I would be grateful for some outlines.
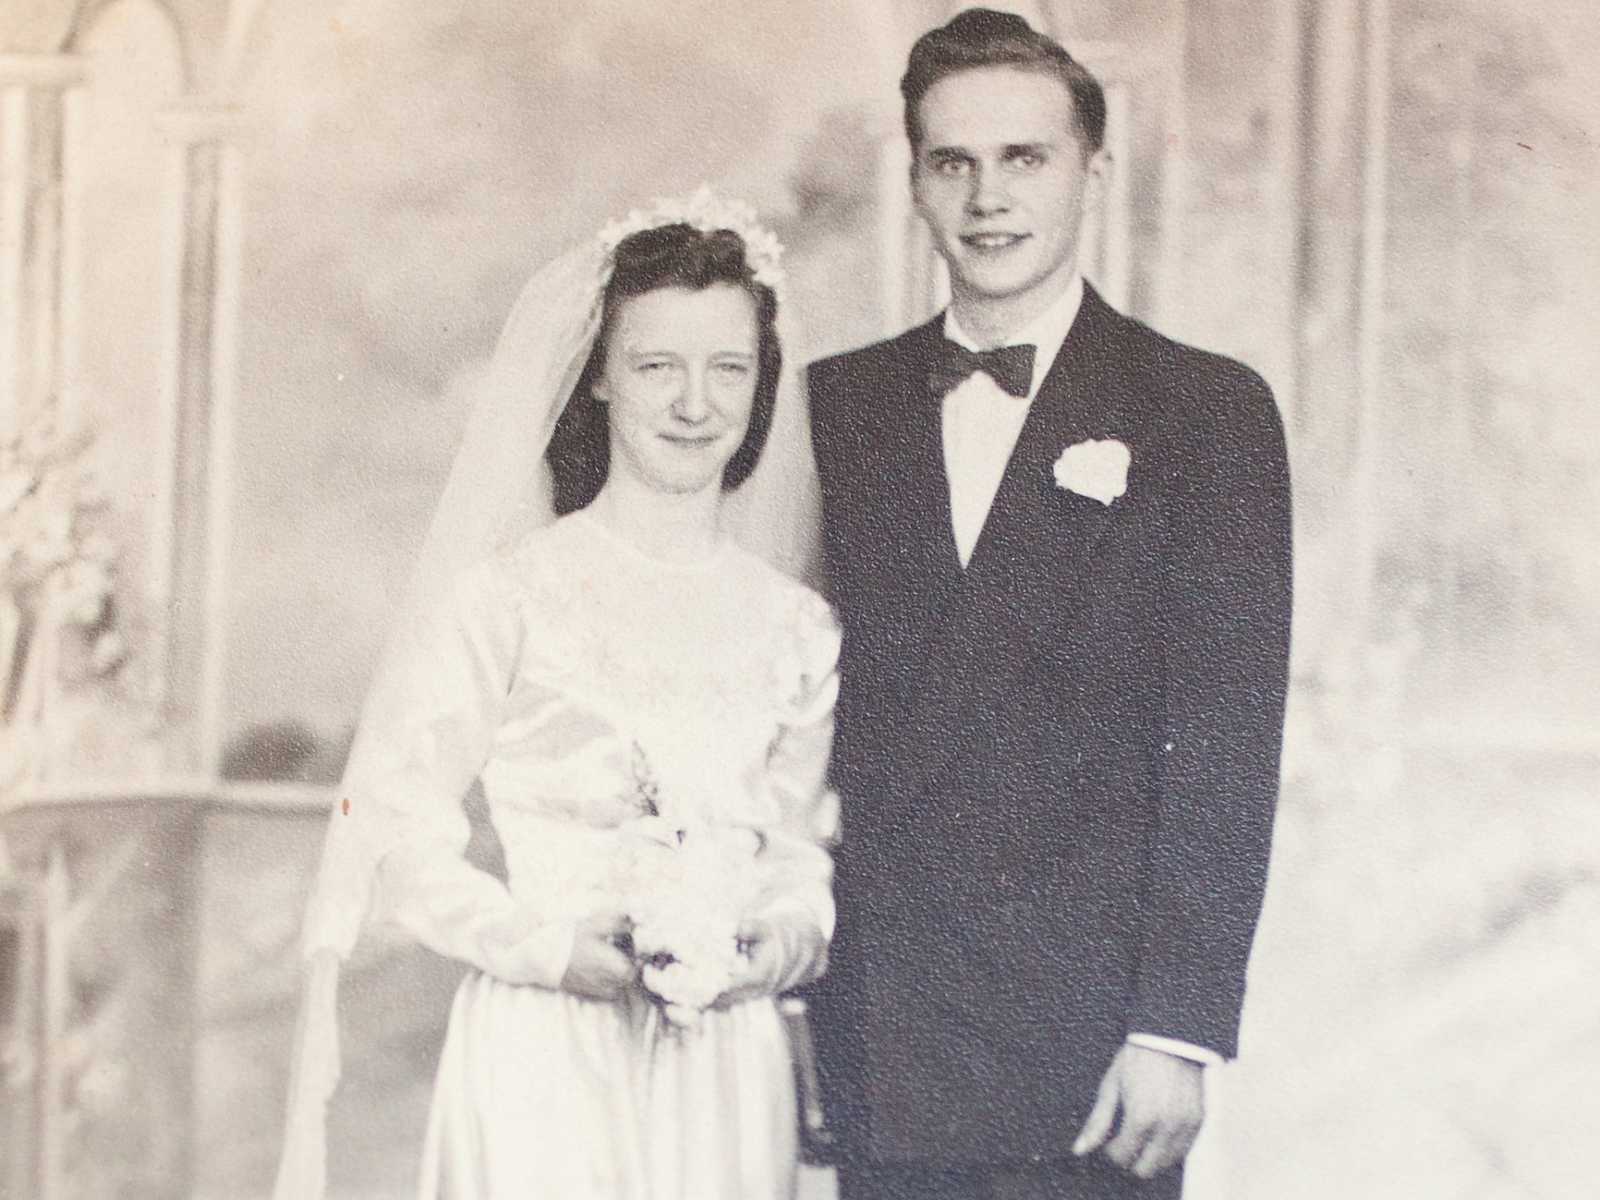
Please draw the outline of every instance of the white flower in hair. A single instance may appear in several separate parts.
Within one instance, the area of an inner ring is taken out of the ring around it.
[[[706,184],[687,197],[657,198],[648,208],[631,210],[626,217],[607,224],[599,233],[598,240],[607,257],[608,266],[618,244],[627,237],[647,229],[682,223],[703,232],[725,230],[735,233],[744,243],[746,260],[756,281],[768,287],[777,288],[785,278],[781,265],[783,246],[772,232],[761,225],[753,207],[739,200],[719,196]]]

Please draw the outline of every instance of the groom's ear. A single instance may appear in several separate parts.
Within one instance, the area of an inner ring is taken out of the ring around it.
[[[1113,164],[1110,151],[1103,146],[1089,155],[1085,165],[1085,170],[1092,187],[1098,190],[1106,187],[1110,178]]]

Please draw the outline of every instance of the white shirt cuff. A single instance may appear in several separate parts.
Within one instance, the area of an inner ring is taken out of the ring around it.
[[[1130,1033],[1126,1040],[1130,1044],[1176,1056],[1206,1066],[1220,1066],[1224,1061],[1223,1056],[1213,1050],[1176,1039],[1143,1033]]]

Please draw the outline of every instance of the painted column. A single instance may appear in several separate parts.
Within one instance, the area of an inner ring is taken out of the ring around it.
[[[15,431],[25,416],[41,408],[52,397],[67,401],[66,374],[75,361],[75,324],[63,310],[64,280],[78,260],[75,215],[68,210],[66,178],[81,110],[81,89],[86,70],[82,59],[66,54],[0,54],[0,437]]]
[[[151,588],[158,611],[165,612],[155,652],[161,665],[163,726],[169,731],[165,767],[176,774],[214,775],[218,758],[225,613],[225,559],[231,488],[231,463],[236,364],[241,195],[238,110],[195,99],[163,111],[159,122],[169,141],[166,187],[169,195],[164,233],[163,367],[159,408],[169,470],[158,491]]]
[[[37,418],[51,412],[62,435],[72,434],[80,416],[77,400],[77,280],[82,251],[73,187],[83,115],[85,64],[79,56],[58,53],[0,53],[0,438],[12,437]],[[9,594],[0,593],[0,698],[4,703],[4,756],[13,760],[0,766],[0,790],[38,778],[46,757],[44,719],[58,686],[54,655],[56,638],[49,619],[23,610]]]

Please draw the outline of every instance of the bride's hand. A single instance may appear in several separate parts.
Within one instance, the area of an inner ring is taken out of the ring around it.
[[[719,997],[714,1006],[722,1008],[752,999],[777,995],[818,975],[826,957],[826,943],[809,922],[769,918],[748,918],[740,925],[739,936],[745,948],[742,965],[729,988]]]
[[[773,985],[780,971],[781,947],[773,923],[762,919],[748,919],[741,923],[738,935],[743,947],[739,969],[728,988],[715,1001],[713,1007],[721,1009],[744,1001],[774,994]]]
[[[616,1001],[636,982],[637,968],[631,957],[621,948],[631,927],[627,916],[620,912],[603,911],[592,914],[578,922],[574,934],[571,954],[561,982],[561,990],[583,998],[602,1001]]]

